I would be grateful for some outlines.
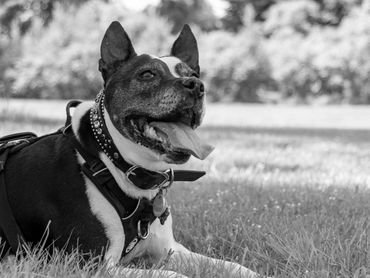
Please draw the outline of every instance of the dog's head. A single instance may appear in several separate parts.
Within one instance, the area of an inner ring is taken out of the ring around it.
[[[170,56],[156,57],[147,54],[137,55],[127,34],[118,22],[113,22],[107,30],[101,45],[101,58],[99,62],[99,68],[104,79],[105,95],[105,106],[114,125],[121,135],[135,143],[142,145],[151,150],[162,155],[167,163],[183,163],[187,161],[191,154],[203,159],[210,151],[209,147],[201,143],[193,130],[200,125],[204,111],[204,86],[199,78],[200,70],[198,60],[198,50],[196,40],[189,26],[185,25],[172,47]]]

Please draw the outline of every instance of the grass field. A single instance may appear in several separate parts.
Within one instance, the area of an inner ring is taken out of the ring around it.
[[[201,136],[216,146],[214,153],[205,161],[191,160],[188,168],[207,169],[208,175],[195,184],[175,184],[169,193],[174,219],[174,229],[176,238],[193,251],[238,262],[262,274],[268,273],[277,277],[365,277],[363,272],[370,271],[370,244],[369,238],[370,211],[370,107],[289,107],[234,105],[210,105],[204,126],[200,131]],[[3,101],[0,105],[0,136],[17,131],[35,131],[39,134],[54,130],[63,123],[64,111],[64,102],[11,102]],[[62,276],[85,277],[92,275],[91,266],[79,267],[77,255],[66,257],[59,255],[47,263],[42,254],[34,253],[19,261],[12,259],[0,264],[0,277],[58,277]],[[173,269],[184,269],[189,277],[229,277],[218,269],[205,267],[196,270],[188,265],[179,265]],[[108,276],[103,269],[95,277]]]

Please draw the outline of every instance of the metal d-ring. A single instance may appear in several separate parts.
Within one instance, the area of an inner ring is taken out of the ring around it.
[[[159,187],[165,188],[166,188],[166,189],[170,187],[174,181],[174,172],[172,168],[170,168],[163,173],[166,174],[167,178],[167,181],[165,182]],[[168,182],[168,185],[164,186],[164,184],[167,182]]]
[[[138,237],[143,240],[145,240],[148,236],[150,231],[150,227],[149,222],[146,222],[147,227],[146,232],[144,235],[141,233],[141,222],[142,224],[141,220],[139,220],[137,226],[138,233]]]

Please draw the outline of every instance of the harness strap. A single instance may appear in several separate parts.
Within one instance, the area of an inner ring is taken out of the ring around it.
[[[153,207],[150,201],[145,199],[135,199],[130,197],[121,190],[111,173],[106,167],[101,160],[97,159],[90,160],[91,156],[82,148],[75,138],[73,138],[74,144],[77,150],[86,161],[82,166],[81,170],[95,185],[97,188],[113,207],[119,216],[125,232],[125,239],[124,248],[121,255],[122,258],[129,254],[139,242],[148,236],[150,224],[157,218],[153,213]],[[165,215],[161,221],[165,221],[168,215]],[[130,211],[127,210],[127,207],[134,208]]]
[[[121,190],[114,178],[103,162],[98,158],[85,149],[77,139],[71,128],[71,108],[74,108],[80,104],[80,101],[72,101],[67,104],[66,111],[67,116],[65,124],[59,131],[65,136],[68,136],[72,144],[85,161],[81,168],[81,170],[95,185],[100,192],[113,207],[118,214],[125,232],[125,242],[121,257],[123,257],[130,253],[139,242],[147,237],[149,233],[149,229],[150,225],[156,218],[153,213],[153,208],[151,202],[145,199],[135,199],[130,197]],[[168,214],[161,216],[161,223],[165,221],[168,215]]]
[[[23,239],[23,235],[19,226],[15,218],[12,210],[9,203],[7,191],[5,181],[5,172],[4,174],[5,165],[10,149],[8,148],[0,153],[0,220],[1,228],[5,234],[6,238],[12,249],[15,254],[18,249],[20,241]]]

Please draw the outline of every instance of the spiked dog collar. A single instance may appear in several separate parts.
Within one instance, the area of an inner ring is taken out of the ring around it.
[[[123,171],[130,182],[141,189],[146,189],[167,188],[175,181],[194,181],[205,175],[205,171],[183,170],[176,170],[168,169],[165,171],[151,171],[136,165],[132,165],[123,159],[112,139],[109,133],[104,120],[104,99],[105,95],[103,90],[96,97],[94,106],[90,110],[90,124],[96,141],[101,149],[114,164],[117,167]]]

